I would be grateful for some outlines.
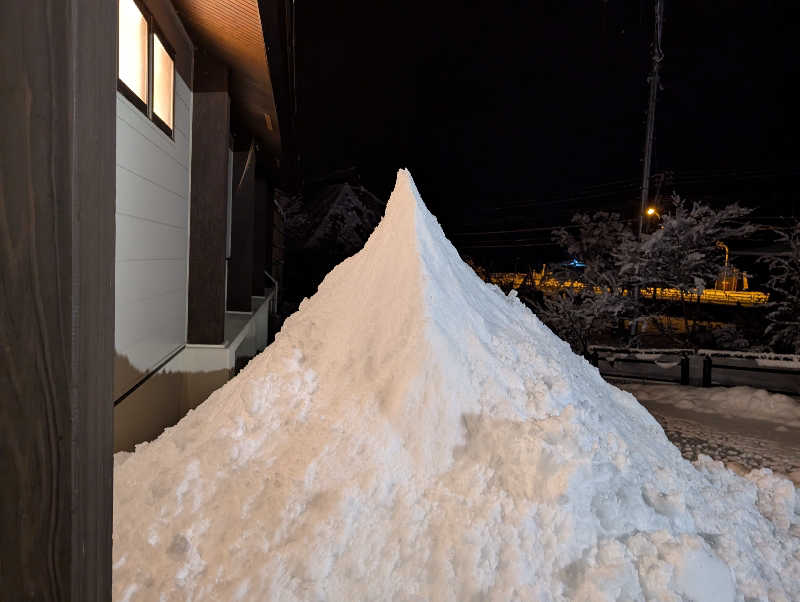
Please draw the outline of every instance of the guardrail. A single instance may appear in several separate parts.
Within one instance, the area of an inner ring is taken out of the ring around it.
[[[765,353],[732,352],[716,350],[696,349],[639,349],[593,346],[587,359],[598,368],[603,376],[707,387],[714,386],[738,386],[743,385],[766,389],[771,391],[796,395],[800,394],[800,356]]]

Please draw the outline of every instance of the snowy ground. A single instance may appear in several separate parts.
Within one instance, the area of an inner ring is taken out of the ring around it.
[[[614,383],[634,394],[663,427],[668,437],[681,451],[684,457],[692,461],[696,460],[699,454],[705,454],[724,463],[731,469],[741,474],[753,469],[768,468],[789,477],[796,485],[800,485],[800,399],[748,387],[725,387],[705,388],[670,385],[630,383]]]

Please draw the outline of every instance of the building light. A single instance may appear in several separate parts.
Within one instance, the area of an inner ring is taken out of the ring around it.
[[[149,119],[169,136],[173,136],[175,75],[174,72],[174,52],[150,13],[136,0],[118,0],[119,15],[118,64],[118,90]]]
[[[147,104],[148,88],[148,22],[134,0],[119,0],[119,55],[118,60],[119,78],[122,83],[145,104]]]
[[[174,62],[158,35],[153,35],[154,58],[153,63],[154,74],[153,81],[153,112],[171,131],[173,128],[173,106],[174,84]]]

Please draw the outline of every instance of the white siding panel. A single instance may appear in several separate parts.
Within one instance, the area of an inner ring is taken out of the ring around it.
[[[176,75],[175,80],[175,94],[176,100],[181,100],[184,104],[188,106],[191,102],[191,91],[186,83],[182,79],[180,76]]]
[[[138,371],[148,372],[170,353],[185,342],[187,290],[187,263],[190,184],[190,155],[191,93],[185,83],[176,75],[175,122],[174,139],[170,138],[121,95],[117,94],[117,170],[116,229],[115,352],[127,358]],[[115,388],[119,391],[135,383],[117,383]]]
[[[117,103],[118,136],[120,135],[119,128],[119,120],[130,129],[121,135],[129,134],[140,138],[144,138],[151,144],[182,166],[188,167],[187,156],[187,137],[185,132],[181,132],[180,136],[176,135],[172,139],[152,122],[145,115],[122,96],[118,94]],[[176,105],[176,120],[178,110],[183,108],[182,113],[186,112],[186,105]],[[123,139],[123,146],[128,140]],[[117,155],[119,163],[119,146]]]
[[[116,325],[116,340],[115,345],[117,353],[126,356],[134,366],[143,371],[154,367],[169,351],[184,343],[183,338],[184,324],[180,317],[183,305],[183,291],[140,301],[122,306],[121,318]],[[142,354],[142,349],[155,349],[159,352],[146,355]],[[149,360],[148,365],[140,365],[143,359]]]
[[[184,290],[185,280],[186,262],[184,258],[173,260],[164,260],[152,262],[144,261],[122,261],[116,263],[116,272],[115,276],[116,286],[115,303],[118,308],[156,297],[180,293]]]
[[[129,216],[144,218],[185,229],[188,218],[188,207],[187,198],[176,194],[136,173],[132,172],[118,165],[116,169],[117,203],[117,213]]]
[[[176,159],[122,119],[117,117],[117,164],[133,172],[141,175],[153,182],[181,196],[186,196],[184,177],[187,171],[187,167],[183,165]],[[165,138],[172,144],[166,136],[162,133]]]
[[[176,133],[180,133],[185,137],[187,137],[189,131],[189,127],[187,106],[186,101],[176,98],[175,103],[175,110],[174,129]]]
[[[118,213],[116,217],[117,226],[116,255],[117,262],[128,261],[157,260],[172,260],[185,258],[186,234],[186,229],[167,225],[157,222],[129,216]]]

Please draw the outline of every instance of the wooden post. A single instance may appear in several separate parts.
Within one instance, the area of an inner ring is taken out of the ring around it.
[[[192,128],[192,147],[190,229],[187,341],[191,344],[220,344],[224,342],[225,293],[225,269],[228,171],[228,152],[230,101],[228,91],[228,68],[208,53],[198,50],[195,55],[194,90]]]
[[[0,498],[0,598],[7,600],[108,600],[111,596],[112,503],[112,387],[114,347],[115,164],[117,49],[117,3],[104,0],[32,0],[0,3],[0,241]]]
[[[702,383],[702,387],[710,387],[712,383],[712,360],[710,356],[706,356],[703,360]]]
[[[690,379],[690,365],[689,358],[685,355],[681,357],[680,364],[680,385],[689,385]]]

